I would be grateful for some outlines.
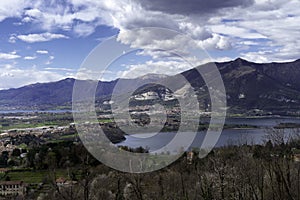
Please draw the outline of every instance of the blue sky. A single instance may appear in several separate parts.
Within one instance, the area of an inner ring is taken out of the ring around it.
[[[259,62],[274,62],[292,61],[300,58],[300,10],[299,12],[300,2],[296,0],[285,1],[281,0],[215,0],[211,1],[187,0],[154,0],[150,1],[114,0],[103,1],[91,0],[52,0],[48,1],[36,0],[2,0],[0,6],[0,89],[14,88],[33,83],[54,81],[69,77],[76,77],[76,73],[86,56],[100,43],[107,38],[116,35],[119,42],[133,46],[151,46],[156,48],[187,45],[176,39],[166,42],[164,36],[141,31],[137,33],[134,29],[144,27],[158,27],[172,29],[193,38],[197,47],[205,49],[214,61],[226,61],[241,57],[250,61]],[[122,57],[112,65],[105,79],[109,80],[118,77],[126,77],[130,78],[150,73],[174,74],[187,69],[175,59],[157,59],[153,53],[146,52],[137,54],[135,52]],[[209,60],[203,59],[203,63]]]

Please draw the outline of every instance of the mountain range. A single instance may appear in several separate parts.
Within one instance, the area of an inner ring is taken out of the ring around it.
[[[296,115],[300,114],[300,59],[293,62],[279,63],[264,63],[260,64],[247,61],[240,58],[229,62],[215,63],[221,74],[226,89],[227,103],[230,113],[237,114],[269,114]],[[76,79],[68,78],[57,82],[43,83],[37,83],[19,88],[4,90],[0,90],[0,109],[37,109],[70,108],[72,98],[73,86]],[[129,91],[137,85],[151,80],[153,82],[157,81],[175,83],[179,76],[183,76],[190,82],[197,94],[202,109],[209,109],[209,96],[203,80],[197,71],[197,68],[205,67],[202,65],[196,68],[183,72],[174,76],[157,75],[151,74],[134,79],[122,79],[122,83],[124,88]],[[109,100],[115,86],[120,79],[108,82],[103,82],[99,81],[96,93],[96,97],[100,103]],[[153,89],[160,96],[162,91],[158,87],[150,86],[139,88],[136,93],[142,93]],[[185,85],[179,84],[175,86],[178,90],[182,89]]]

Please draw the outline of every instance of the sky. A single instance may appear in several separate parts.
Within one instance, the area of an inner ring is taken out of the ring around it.
[[[198,48],[205,49],[214,61],[227,61],[240,57],[257,63],[268,62],[281,62],[292,61],[300,58],[300,0],[212,0],[208,1],[200,0],[101,0],[0,0],[0,89],[14,88],[38,82],[46,82],[55,81],[69,77],[75,77],[83,61],[92,50],[108,38],[116,35],[117,40],[121,43],[133,46],[137,45],[144,46],[151,45],[158,48],[166,48],[185,45],[180,39],[166,40],[163,35],[135,30],[142,27],[157,27],[170,29],[179,32],[192,38]],[[115,69],[107,70],[106,80],[122,77],[130,78],[150,73],[174,74],[186,70],[177,59],[155,59],[154,53],[137,51],[133,54],[129,54],[114,63]]]

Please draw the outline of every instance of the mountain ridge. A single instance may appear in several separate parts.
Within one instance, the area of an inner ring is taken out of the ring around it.
[[[296,108],[300,106],[300,71],[300,59],[291,62],[281,63],[274,62],[268,63],[258,63],[250,62],[241,58],[234,59],[236,60],[225,62],[216,62],[215,64],[219,70],[224,82],[225,87],[227,94],[227,98],[228,104],[232,113],[242,113],[257,109],[267,112],[271,112],[275,110],[282,110],[278,113],[285,112],[298,112]],[[46,83],[38,83],[16,88],[4,90],[0,90],[0,109],[11,108],[47,109],[71,105],[73,87],[75,80],[74,78],[67,78],[59,81]],[[188,80],[202,98],[202,103],[209,101],[207,91],[203,91],[206,85],[196,69],[204,66],[208,63],[172,76],[168,76],[153,74],[146,75],[141,78],[131,79],[122,79],[125,88],[133,89],[136,85],[141,84],[149,78],[155,80],[160,80],[172,83],[176,83],[177,78],[182,75]],[[108,100],[118,80],[119,79],[107,82],[100,81],[96,93],[96,97],[102,99]],[[178,84],[177,86],[179,90],[183,85]]]

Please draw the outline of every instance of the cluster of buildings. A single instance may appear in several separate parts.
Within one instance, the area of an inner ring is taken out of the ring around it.
[[[0,184],[0,199],[1,197],[5,198],[22,199],[24,199],[24,195],[26,194],[27,184],[22,181],[1,181]]]
[[[161,98],[160,95],[156,92],[150,91],[140,94],[135,95],[131,98],[138,101],[152,100],[155,100],[160,98],[164,101],[170,101],[175,99],[175,98],[170,91],[166,89],[166,91],[165,92],[161,94]]]
[[[23,143],[38,142],[44,140],[48,138],[55,137],[56,135],[60,135],[64,134],[68,131],[70,127],[68,126],[44,126],[42,127],[31,128],[15,129],[11,129],[4,132],[0,134],[0,152],[6,151],[11,152],[21,144]]]

